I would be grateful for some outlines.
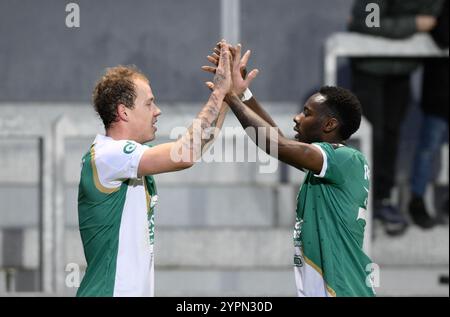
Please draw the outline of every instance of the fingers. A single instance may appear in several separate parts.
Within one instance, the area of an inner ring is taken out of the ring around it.
[[[207,72],[209,72],[215,74],[216,70],[216,67],[206,66],[202,66],[201,69]]]
[[[234,55],[233,63],[235,66],[236,67],[239,65],[241,57],[241,44],[239,44],[234,48],[234,52],[235,51],[233,55]]]
[[[220,55],[215,53],[212,53],[211,57],[215,58],[217,61],[220,57]]]
[[[219,62],[219,58],[215,58],[212,56],[208,55],[207,57],[208,61],[217,66]]]
[[[205,82],[205,84],[208,88],[209,89],[212,91],[214,90],[214,84],[212,82],[208,81],[209,82]]]
[[[231,54],[231,58],[234,65],[238,66],[241,58],[241,44],[239,44],[235,47],[232,46],[228,44],[221,42],[220,42],[215,45],[217,46],[213,48],[213,50],[212,54],[207,57],[209,61],[217,66],[220,58],[221,48],[221,47],[224,43],[228,47]]]
[[[230,45],[229,47],[231,55],[232,60],[234,60],[234,56],[236,55],[236,48]]]
[[[222,42],[225,42],[225,39],[221,39],[221,42],[220,40],[217,44],[216,42],[216,47],[218,47],[220,49]]]
[[[239,70],[240,70],[241,75],[244,80],[247,78],[247,68],[245,66],[241,66]]]
[[[244,66],[244,68],[247,64],[251,54],[251,51],[249,50],[248,49],[242,58],[240,62],[241,67]]]
[[[257,69],[252,70],[249,74],[248,72],[247,79],[244,81],[246,82],[246,86],[249,87],[252,81],[256,78],[259,73],[259,70]]]

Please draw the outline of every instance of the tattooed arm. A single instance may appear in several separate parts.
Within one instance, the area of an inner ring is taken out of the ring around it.
[[[193,124],[189,127],[187,131],[181,138],[176,141],[155,146],[146,150],[141,158],[138,169],[138,176],[149,175],[180,170],[191,167],[212,142],[217,133],[217,128],[222,126],[228,107],[223,102],[225,95],[231,91],[231,85],[230,54],[228,45],[222,41],[221,50],[221,56],[217,70],[214,79],[214,83],[208,82],[207,85],[214,88],[207,102],[194,120]]]
[[[223,102],[225,96],[214,90],[212,93],[208,102],[194,120],[192,125],[189,127],[187,132],[176,142],[172,148],[172,160],[176,161],[180,160],[187,163],[188,167],[192,166],[193,163],[200,158],[202,154],[206,151],[213,142],[215,138],[219,133],[224,121],[229,106]]]
[[[214,124],[215,125],[211,127],[211,133],[207,133],[210,135],[205,135],[206,138],[209,138],[209,141],[206,142],[202,149],[202,153],[203,155],[214,142],[217,137],[220,133],[227,114],[229,110],[229,107],[227,103],[223,102],[219,112],[218,118]]]

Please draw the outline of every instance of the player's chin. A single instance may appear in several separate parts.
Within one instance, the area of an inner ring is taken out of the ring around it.
[[[295,135],[294,139],[299,142],[306,143],[311,143],[301,134],[299,133]]]
[[[147,143],[148,142],[155,140],[156,136],[156,130],[152,131],[148,133],[146,139],[147,139]]]

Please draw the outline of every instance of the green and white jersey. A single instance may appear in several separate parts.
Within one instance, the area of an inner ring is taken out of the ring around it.
[[[154,269],[153,250],[154,228],[154,208],[157,201],[156,185],[152,176],[137,178],[138,163],[148,146],[125,140],[116,141],[109,137],[98,134],[88,153],[83,156],[78,199],[78,212],[80,232],[87,264],[86,272],[76,296],[154,296]]]
[[[371,259],[363,252],[364,229],[366,224],[366,211],[369,188],[369,168],[365,158],[359,151],[342,145],[332,145],[328,143],[315,143],[323,155],[323,165],[320,175],[308,171],[297,198],[296,222],[294,230],[294,269],[298,296],[313,296],[317,297],[340,296],[375,296],[369,271],[365,270],[372,265]]]

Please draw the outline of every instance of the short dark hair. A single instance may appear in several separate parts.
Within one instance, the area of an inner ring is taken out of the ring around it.
[[[340,123],[339,133],[343,140],[346,140],[359,129],[362,115],[362,108],[359,100],[354,94],[345,88],[330,86],[325,86],[320,89],[319,93],[325,97],[327,97],[323,104],[327,105],[331,112]]]
[[[117,105],[122,104],[129,108],[133,108],[136,97],[135,85],[132,79],[141,78],[148,82],[148,79],[134,65],[128,66],[120,66],[108,68],[105,73],[97,83],[94,89],[92,97],[93,106],[103,122],[105,129],[108,129],[117,118]]]

